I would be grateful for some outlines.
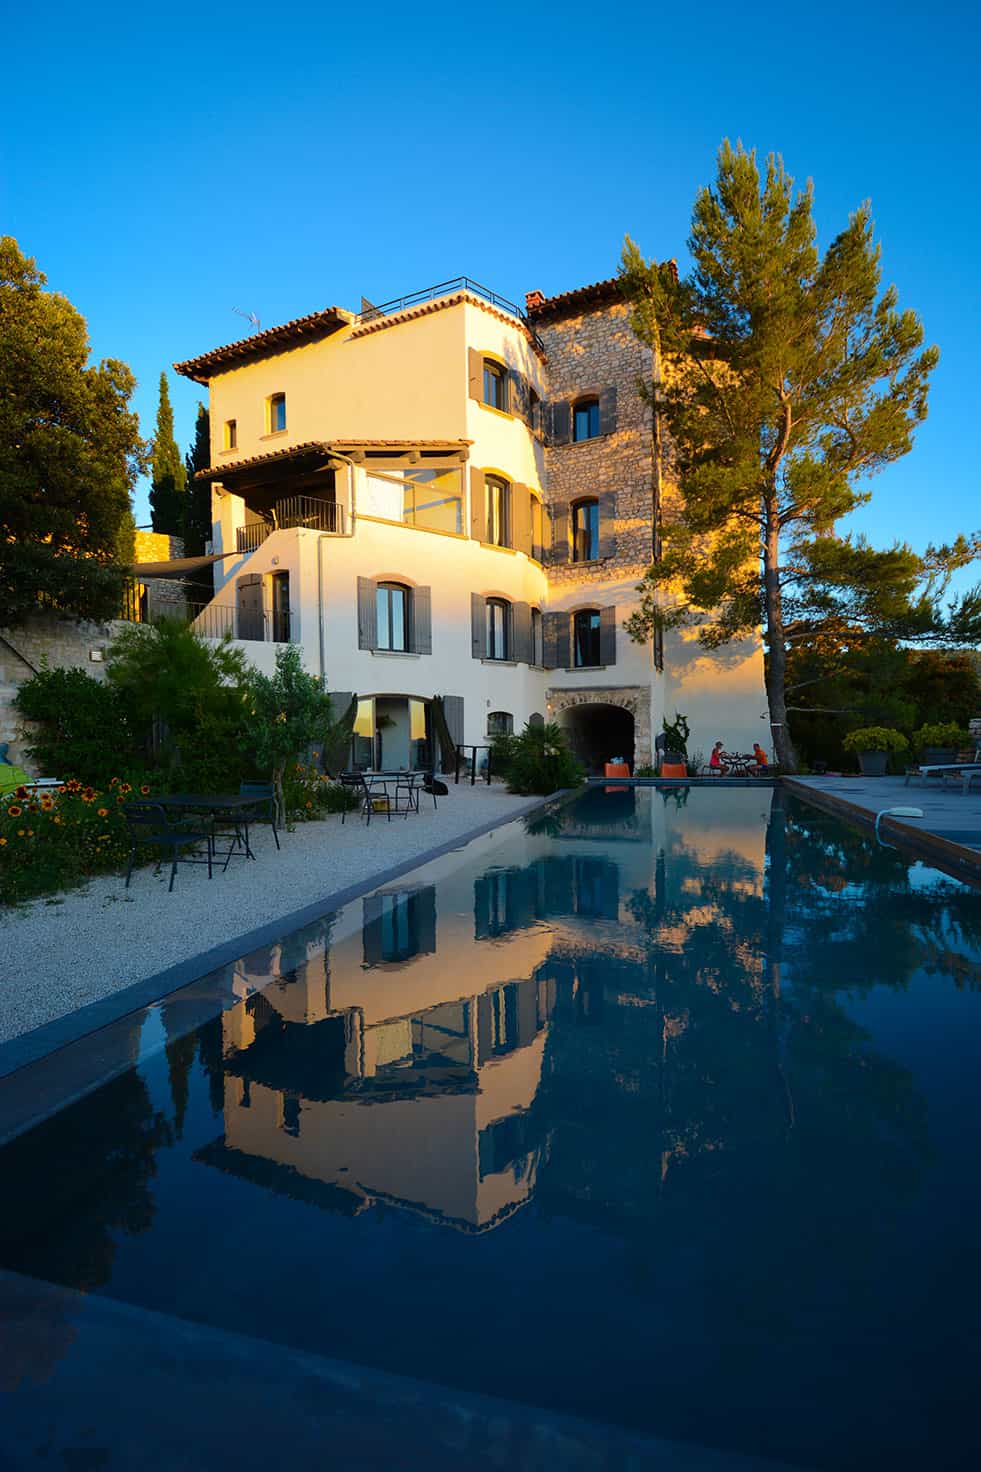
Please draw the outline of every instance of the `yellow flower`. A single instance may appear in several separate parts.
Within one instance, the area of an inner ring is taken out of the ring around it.
[[[104,818],[104,817],[108,816],[108,809],[102,808],[97,809],[97,815]]]
[[[7,810],[8,816],[14,818],[21,817],[23,810],[18,804],[12,804]]]
[[[25,830],[21,829],[17,831],[17,836],[21,837],[25,836]]]
[[[119,791],[123,794],[129,794],[132,790],[132,785],[125,782],[121,782]]]
[[[28,837],[32,837],[34,836],[34,832],[31,828],[27,830],[27,835]]]
[[[61,825],[62,819],[60,815],[55,815],[53,820],[55,824]]]
[[[8,841],[5,837],[0,837],[0,847],[6,846]]]

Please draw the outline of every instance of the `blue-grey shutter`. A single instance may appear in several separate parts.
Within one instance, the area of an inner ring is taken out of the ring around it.
[[[355,692],[342,692],[330,691],[331,717],[335,727],[331,744],[324,746],[321,752],[321,765],[324,771],[333,775],[349,766],[351,752],[351,737],[357,709],[357,698]]]
[[[570,664],[570,615],[566,612],[554,612],[543,615],[545,667],[550,669],[559,668],[568,668]]]
[[[416,587],[410,591],[411,623],[411,651],[419,654],[432,654],[431,589],[427,587]]]
[[[531,514],[530,495],[527,485],[520,483],[512,483],[510,490],[511,512],[511,529],[510,545],[516,550],[531,553]]]
[[[548,413],[549,433],[549,441],[552,446],[566,445],[570,439],[570,430],[571,416],[570,405],[568,401],[561,401],[550,404]]]
[[[508,407],[511,414],[527,423],[529,411],[529,385],[523,375],[515,369],[508,369]]]
[[[456,695],[443,695],[442,700],[445,722],[454,748],[464,743],[464,697]]]
[[[598,495],[598,557],[613,557],[616,552],[616,535],[615,528],[616,506],[616,492],[608,491]]]
[[[487,520],[485,494],[485,479],[483,470],[471,466],[470,473],[470,487],[471,537],[478,541],[486,541],[487,535]]]
[[[548,560],[551,565],[558,565],[569,561],[569,509],[567,503],[558,503],[550,506],[551,532],[551,547]]]
[[[515,602],[512,606],[512,647],[511,656],[514,661],[531,664],[532,660],[531,609],[527,602]]]
[[[263,641],[265,635],[262,578],[260,574],[247,574],[236,578],[237,628],[237,638],[241,640]]]
[[[375,650],[377,646],[377,584],[375,580],[359,576],[357,580],[358,600],[358,648],[366,650]]]
[[[482,659],[487,657],[486,600],[482,595],[472,592],[471,597],[472,649],[472,657]]]
[[[600,664],[612,666],[616,663],[616,606],[608,606],[600,609]]]
[[[614,432],[617,426],[617,391],[616,386],[610,386],[601,390],[599,396],[599,435],[606,435]]]

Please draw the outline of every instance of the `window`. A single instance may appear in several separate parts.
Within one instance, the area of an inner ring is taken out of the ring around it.
[[[600,415],[598,399],[589,399],[580,402],[573,407],[573,441],[578,442],[598,437],[600,433]]]
[[[267,433],[278,433],[286,430],[286,397],[284,393],[271,395],[268,401],[268,420]]]
[[[503,412],[507,412],[508,408],[507,379],[506,371],[503,366],[491,360],[485,360],[483,370],[484,403]]]
[[[403,520],[408,525],[462,534],[463,500],[462,471],[458,466],[448,468],[404,469]]]
[[[577,502],[572,510],[573,554],[573,562],[584,562],[596,559],[599,554],[599,507],[596,498]]]
[[[393,651],[407,651],[409,647],[409,590],[402,585],[381,583],[378,587],[376,594],[377,620],[377,649]]]
[[[487,724],[487,734],[493,736],[513,734],[513,716],[510,712],[498,711],[488,713]]]
[[[272,638],[274,642],[289,643],[291,636],[289,571],[281,571],[273,574],[271,580],[272,608]]]
[[[486,541],[493,545],[507,547],[511,545],[510,530],[510,487],[507,482],[497,477],[487,476],[485,480],[485,496],[487,516]]]
[[[544,666],[544,633],[543,616],[540,610],[536,608],[531,608],[531,664],[537,666]]]
[[[600,648],[600,613],[595,610],[579,610],[574,616],[573,624],[574,634],[573,664],[578,668],[594,667],[601,665]]]
[[[232,450],[237,448],[237,422],[234,418],[224,422],[224,429],[223,448],[226,450]]]
[[[510,605],[501,599],[489,599],[486,605],[486,638],[487,658],[505,660],[510,659]]]

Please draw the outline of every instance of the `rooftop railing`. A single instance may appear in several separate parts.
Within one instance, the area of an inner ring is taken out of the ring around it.
[[[537,345],[541,348],[541,341],[528,322],[525,313],[513,302],[470,278],[460,276],[377,305],[369,304],[357,317],[358,323],[366,323],[458,291],[465,291],[486,301],[520,321],[529,331]]]

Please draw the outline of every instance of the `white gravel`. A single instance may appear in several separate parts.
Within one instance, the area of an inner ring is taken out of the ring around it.
[[[509,795],[501,786],[451,786],[448,798],[440,798],[437,812],[424,798],[419,814],[366,823],[355,814],[301,825],[281,836],[282,850],[277,854],[269,828],[260,824],[251,836],[257,862],[234,858],[225,872],[217,871],[209,883],[204,867],[179,865],[173,893],[168,894],[169,866],[137,869],[127,891],[122,875],[101,876],[60,896],[0,910],[0,1042],[12,1038],[227,941],[434,848],[488,822],[507,820],[530,799]]]

